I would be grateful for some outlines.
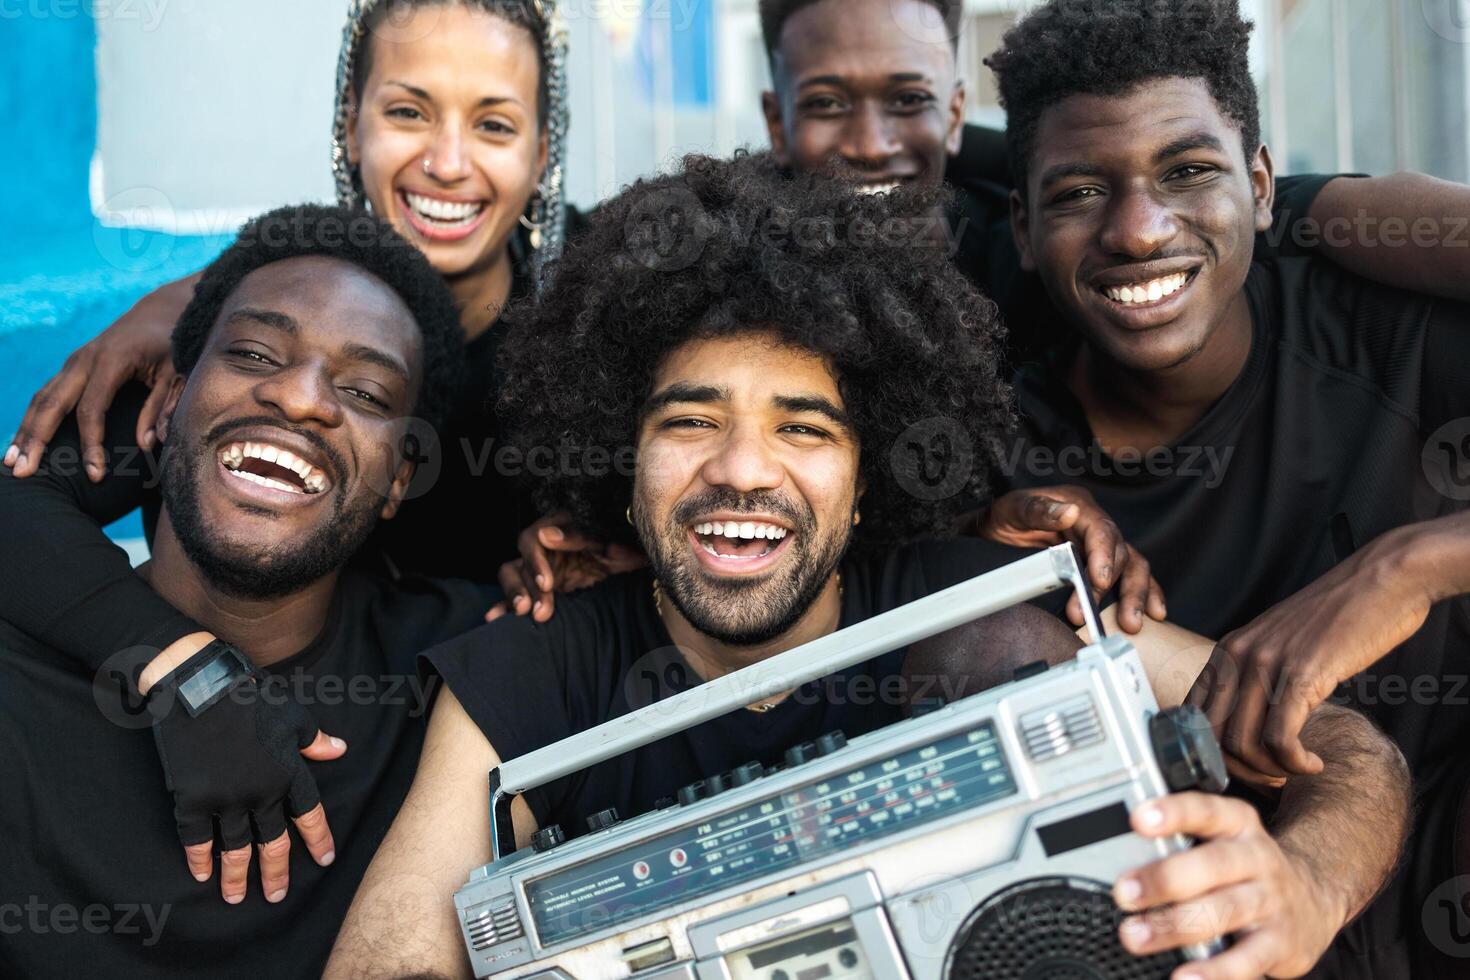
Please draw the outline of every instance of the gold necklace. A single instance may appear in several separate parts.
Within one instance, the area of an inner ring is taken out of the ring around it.
[[[745,710],[764,714],[775,708],[784,698],[773,701],[761,702],[744,706]],[[655,578],[652,589],[656,612],[662,619],[662,593],[659,581]],[[841,604],[845,595],[845,589],[840,570],[837,574],[837,583],[839,594],[839,617]]]

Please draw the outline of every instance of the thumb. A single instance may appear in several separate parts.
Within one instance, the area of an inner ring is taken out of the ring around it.
[[[300,750],[302,755],[313,761],[330,761],[341,757],[347,750],[347,743],[339,738],[328,735],[324,732],[319,730],[311,743]]]
[[[1081,511],[1076,504],[1041,495],[1034,495],[1026,501],[1024,509],[1024,520],[1030,530],[1064,531],[1070,529],[1077,521]]]

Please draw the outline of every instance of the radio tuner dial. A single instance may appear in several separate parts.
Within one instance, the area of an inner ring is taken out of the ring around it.
[[[565,833],[559,824],[552,824],[534,832],[531,838],[531,845],[534,851],[539,853],[550,850],[565,842]]]
[[[609,828],[619,822],[619,816],[616,808],[607,808],[587,817],[586,821],[589,831],[595,832]]]
[[[1208,719],[1200,709],[1193,705],[1183,705],[1161,711],[1150,719],[1149,728],[1156,759],[1171,793],[1197,790],[1214,793],[1222,792],[1228,784],[1228,776],[1223,756]]]

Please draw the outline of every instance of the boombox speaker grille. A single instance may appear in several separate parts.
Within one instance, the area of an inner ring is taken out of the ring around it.
[[[1143,958],[1132,957],[1119,943],[1117,929],[1123,917],[1105,887],[1079,878],[1045,877],[1018,883],[996,894],[978,907],[958,936],[950,957],[949,980],[1165,980],[1184,959],[1175,952]]]

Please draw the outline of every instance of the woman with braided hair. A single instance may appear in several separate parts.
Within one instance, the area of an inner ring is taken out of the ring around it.
[[[515,554],[516,534],[536,517],[514,496],[513,481],[497,476],[493,454],[498,442],[491,405],[500,312],[510,300],[535,290],[560,252],[566,229],[581,224],[581,216],[563,202],[563,157],[567,126],[566,35],[556,0],[351,0],[339,60],[332,161],[339,203],[370,209],[423,252],[445,278],[461,309],[466,367],[448,424],[436,432],[409,430],[421,475],[410,497],[433,491],[433,507],[408,501],[398,525],[380,535],[377,550],[394,570],[491,580],[500,561]],[[77,411],[87,475],[100,483],[107,467],[101,438],[109,407],[124,384],[139,380],[153,388],[135,424],[139,444],[150,450],[158,441],[153,428],[173,373],[169,337],[198,280],[197,274],[159,288],[75,354],[34,398],[3,461],[22,477],[35,473],[45,447],[69,412]]]

